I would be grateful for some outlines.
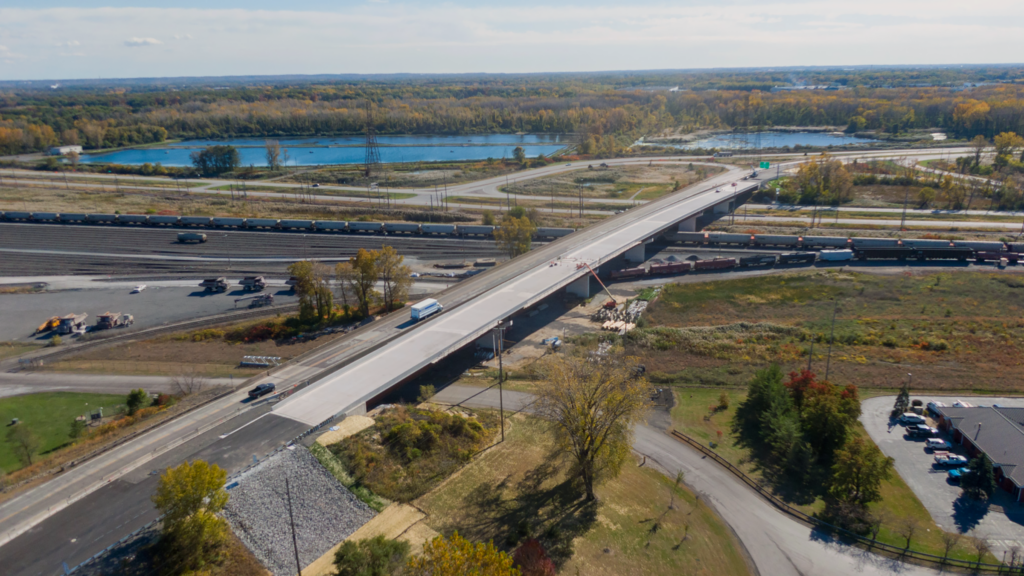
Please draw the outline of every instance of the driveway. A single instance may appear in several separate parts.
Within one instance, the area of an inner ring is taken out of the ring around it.
[[[813,574],[844,575],[938,575],[937,571],[913,565],[906,565],[839,542],[796,521],[774,508],[736,477],[695,450],[651,426],[641,425],[636,428],[634,450],[648,457],[647,462],[672,478],[678,470],[684,471],[686,484],[713,506],[738,537],[762,576],[805,576]],[[496,408],[498,395],[495,388],[483,390],[466,386],[454,385],[437,392],[432,401],[471,407]],[[529,409],[532,395],[516,392],[504,392],[505,409]]]
[[[1024,547],[1024,507],[1014,502],[1008,493],[998,487],[992,501],[993,506],[984,507],[973,501],[959,498],[961,490],[958,485],[950,483],[945,470],[937,470],[932,467],[933,456],[924,450],[924,439],[905,438],[903,425],[890,425],[889,414],[895,401],[895,396],[873,398],[863,401],[861,420],[869,435],[886,455],[894,458],[897,471],[930,513],[934,521],[946,531],[968,534],[972,536],[990,538],[995,558],[1001,558],[1004,552],[1015,546]],[[976,405],[990,405],[994,403],[1012,407],[1024,407],[1024,398],[912,396],[912,399],[920,399],[925,403],[936,400],[951,406],[958,398]],[[955,445],[952,451],[967,456],[961,447]],[[951,436],[943,433],[942,438],[949,441]]]

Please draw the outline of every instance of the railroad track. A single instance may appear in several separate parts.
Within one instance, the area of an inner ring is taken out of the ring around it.
[[[9,249],[52,250],[53,254],[5,252],[0,259],[0,275],[107,274],[165,274],[225,272],[249,274],[272,273],[283,274],[289,262],[264,262],[241,260],[203,262],[199,260],[180,261],[146,258],[151,255],[228,259],[243,258],[337,259],[354,256],[359,249],[374,250],[389,244],[404,256],[421,260],[475,259],[502,255],[491,239],[474,239],[287,232],[272,233],[247,231],[217,230],[207,232],[207,243],[183,245],[177,242],[176,230],[168,229],[75,226],[56,224],[21,224],[1,223],[0,228],[0,247]],[[96,256],[81,256],[81,252],[95,252]],[[79,254],[60,254],[61,250]]]

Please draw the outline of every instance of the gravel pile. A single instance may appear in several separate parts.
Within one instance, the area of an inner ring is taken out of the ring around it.
[[[283,576],[296,574],[296,570],[286,491],[286,477],[289,482],[300,564],[306,567],[375,516],[375,512],[339,483],[305,447],[297,446],[292,450],[283,450],[239,477],[229,492],[230,498],[223,514],[235,533],[273,574]]]
[[[630,303],[628,309],[625,309],[621,306],[614,309],[607,309],[603,308],[594,313],[591,317],[591,321],[604,323],[610,321],[614,322],[620,321],[634,324],[649,304],[647,301],[635,300]]]

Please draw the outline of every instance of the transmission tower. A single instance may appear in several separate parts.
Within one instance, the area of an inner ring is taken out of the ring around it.
[[[365,118],[365,177],[370,178],[381,172],[381,162],[380,153],[376,137],[376,132],[375,121],[372,109],[372,103],[367,99],[364,104]]]

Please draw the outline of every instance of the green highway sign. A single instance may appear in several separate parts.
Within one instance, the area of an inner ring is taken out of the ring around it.
[[[761,161],[760,164],[760,168],[763,169],[768,169],[770,166],[770,162],[766,161]]]

